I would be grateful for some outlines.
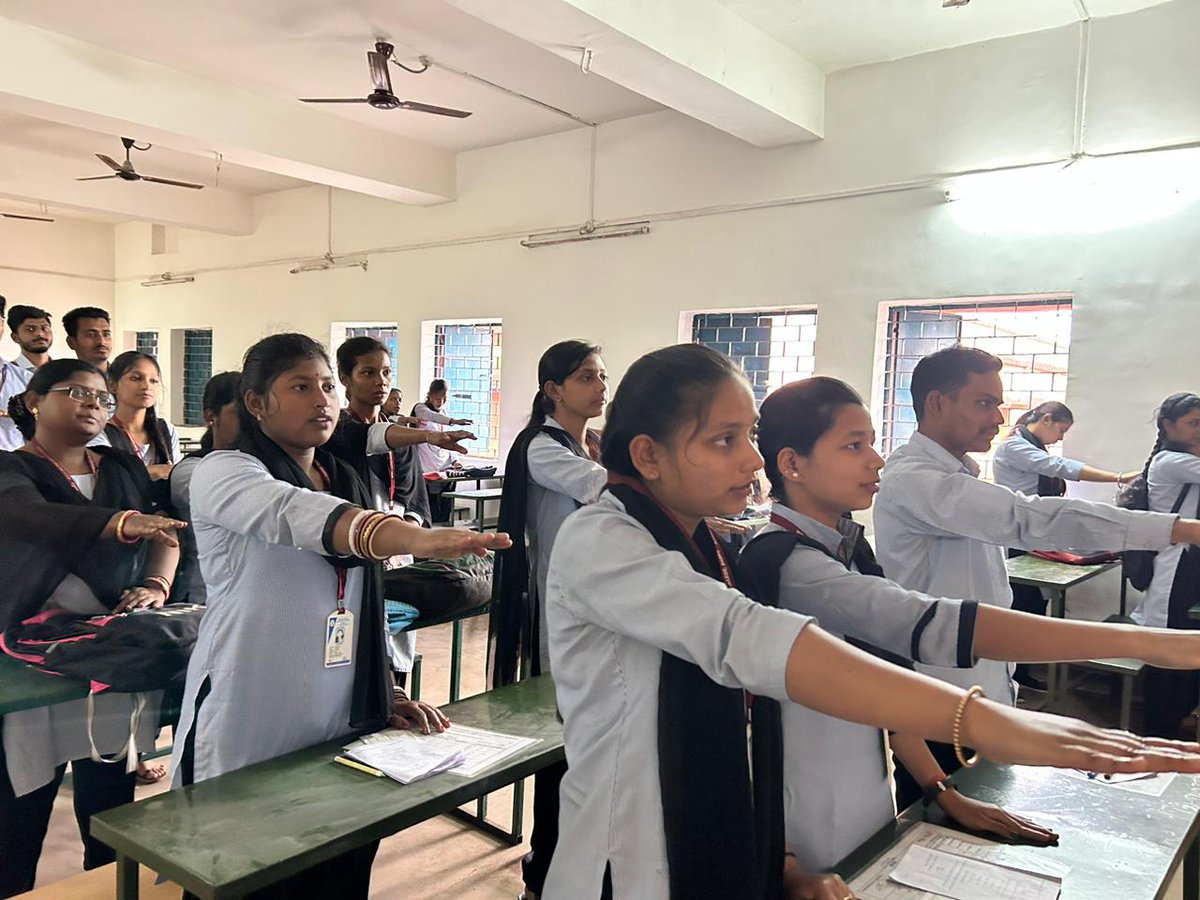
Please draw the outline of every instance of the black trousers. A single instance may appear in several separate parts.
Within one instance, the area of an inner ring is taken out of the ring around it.
[[[24,796],[16,797],[10,780],[2,742],[3,722],[0,718],[0,898],[8,898],[32,889],[54,801],[67,767],[59,765],[51,782]],[[115,861],[115,852],[90,836],[91,815],[134,801],[135,775],[125,773],[125,762],[108,764],[82,759],[71,762],[74,810],[84,849],[83,867],[89,870]]]
[[[557,842],[559,818],[559,794],[560,784],[567,770],[567,765],[565,761],[538,771],[534,777],[533,822],[530,840],[531,849],[522,860],[522,874],[526,890],[541,894]]]
[[[425,482],[429,503],[432,523],[443,524],[451,521],[454,505],[453,493],[456,487],[456,482],[447,480]]]
[[[923,798],[927,786],[920,785],[893,754],[895,765],[896,795],[898,811],[902,811],[915,802]],[[944,773],[948,776],[954,774],[961,766],[954,752],[953,744],[929,741],[927,745]],[[964,747],[964,752],[969,760],[974,751]]]
[[[1048,601],[1041,589],[1030,585],[1013,584],[1011,588],[1013,597],[1012,610],[1042,616],[1046,615]],[[1015,677],[1020,682],[1024,682],[1029,673],[1031,668],[1029,664],[1018,664],[1015,668]],[[1024,551],[1010,549],[1007,553],[1009,558],[1024,555]]]

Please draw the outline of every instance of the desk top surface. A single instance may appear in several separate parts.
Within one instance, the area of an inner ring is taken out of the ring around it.
[[[1006,559],[1006,567],[1010,581],[1044,587],[1066,589],[1090,579],[1111,569],[1119,568],[1120,562],[1110,562],[1091,565],[1076,565],[1049,560],[1027,554]]]
[[[458,491],[455,492],[455,497],[459,499],[471,499],[480,500],[497,499],[501,498],[503,492],[503,488],[483,488],[474,490]]]
[[[1165,894],[1170,879],[1200,828],[1200,776],[1177,776],[1161,797],[1152,797],[1111,786],[1078,779],[1053,769],[996,766],[986,762],[971,770],[958,773],[956,780],[968,796],[1002,805],[1060,833],[1059,847],[1028,848],[1032,861],[1040,857],[1070,869],[1063,881],[1061,900],[1095,900],[1109,897],[1124,900],[1157,900]],[[848,880],[866,867],[920,819],[920,802],[906,812],[898,822],[882,829],[836,867]],[[939,811],[928,819],[946,825]]]
[[[89,692],[89,684],[76,679],[52,675],[37,670],[18,660],[0,653],[0,716],[22,710],[43,707],[86,697]]]
[[[562,729],[556,718],[554,684],[544,675],[464,700],[444,708],[453,722],[542,740],[472,779],[443,773],[408,785],[366,775],[331,762],[347,738],[310,748],[94,816],[92,832],[99,839],[203,897],[237,896],[451,809],[563,758]]]

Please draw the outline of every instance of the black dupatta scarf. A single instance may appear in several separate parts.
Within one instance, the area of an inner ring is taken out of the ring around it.
[[[529,478],[528,451],[531,443],[538,434],[546,435],[580,458],[592,459],[569,433],[560,428],[543,424],[529,426],[517,435],[507,455],[497,531],[509,534],[513,542],[511,547],[495,554],[493,574],[492,606],[489,624],[489,645],[493,686],[499,687],[516,681],[519,663],[523,659],[530,675],[540,675],[543,667],[538,650],[540,646],[540,605],[545,600],[537,595],[536,579],[530,569],[526,540]]]
[[[371,423],[365,423],[343,409],[332,437],[324,448],[351,466],[369,491],[372,473],[379,479],[387,491],[392,487],[394,478],[394,495],[391,499],[404,507],[405,511],[417,514],[425,525],[432,523],[428,496],[416,444],[389,451],[393,465],[388,464],[388,454],[367,455],[367,442]]]
[[[1061,478],[1043,475],[1039,475],[1037,493],[1041,497],[1060,497],[1065,496],[1067,489],[1066,481]],[[1019,436],[1029,443],[1045,452],[1047,449],[1045,444],[1025,426],[1018,426],[1016,431]]]
[[[121,510],[155,511],[146,467],[135,457],[107,446],[88,449],[99,457],[93,497],[89,502],[50,461],[23,451],[0,453],[0,568],[5,574],[5,587],[0,599],[0,630],[36,614],[63,580],[72,573],[85,582],[102,604],[111,609],[117,605],[124,590],[138,583],[146,555],[145,542],[127,544],[99,538],[112,517]]]
[[[717,685],[696,665],[664,652],[660,670],[658,729],[659,769],[671,899],[676,900],[710,897],[776,900],[781,896],[784,840],[782,776],[755,768],[752,782],[746,744],[746,695],[744,690]],[[627,513],[645,527],[663,549],[681,553],[697,572],[723,582],[720,551],[705,522],[690,537],[637,479],[613,475],[607,488],[624,506]],[[764,756],[757,727],[754,731],[755,759]]]
[[[364,568],[362,605],[355,653],[354,680],[349,727],[355,731],[379,730],[391,715],[392,699],[384,632],[384,612],[382,586],[382,567],[380,563],[349,556],[337,556],[332,551],[332,529],[344,507],[330,517],[325,528],[324,543],[329,552],[324,559],[335,569]],[[237,449],[260,460],[274,478],[297,487],[312,490],[314,486],[293,459],[256,426],[242,428]],[[352,468],[322,447],[315,449],[315,459],[328,475],[330,493],[351,505],[371,510],[372,504],[367,490]]]

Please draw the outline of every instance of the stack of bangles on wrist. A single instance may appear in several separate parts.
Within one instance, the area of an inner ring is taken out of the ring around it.
[[[985,697],[983,688],[977,685],[972,687],[963,695],[958,704],[953,721],[952,736],[954,751],[958,761],[964,768],[970,768],[978,764],[980,760],[980,754],[976,753],[968,760],[964,754],[962,742],[962,723],[965,711],[970,702],[977,697]]]
[[[170,599],[172,584],[165,577],[154,575],[143,578],[143,586],[149,588],[156,588],[162,591],[166,599]]]
[[[381,561],[388,558],[388,554],[381,555],[376,552],[373,545],[373,541],[382,525],[389,517],[387,513],[369,510],[361,510],[351,522],[348,539],[351,555],[376,561]]]
[[[115,528],[115,537],[120,543],[127,544],[133,544],[137,543],[142,539],[139,537],[128,537],[125,533],[125,526],[128,519],[133,516],[142,514],[136,510],[127,510],[120,514],[117,520]]]

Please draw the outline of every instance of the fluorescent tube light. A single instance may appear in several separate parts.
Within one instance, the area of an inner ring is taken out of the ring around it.
[[[607,225],[598,225],[586,224],[578,228],[558,230],[531,234],[519,243],[524,247],[533,248],[604,239],[628,237],[647,234],[651,231],[649,221],[638,222],[618,223]]]
[[[331,253],[310,261],[300,263],[289,270],[289,274],[300,274],[309,272],[326,271],[337,268],[360,268],[366,272],[368,268],[368,262],[367,258],[338,260]]]
[[[173,275],[169,272],[165,272],[148,280],[141,282],[141,286],[146,287],[153,287],[167,285],[191,283],[195,281],[194,276],[187,275],[181,276]]]

